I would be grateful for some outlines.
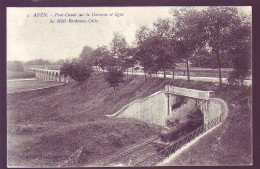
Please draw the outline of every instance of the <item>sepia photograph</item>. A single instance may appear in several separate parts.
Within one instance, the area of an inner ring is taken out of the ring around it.
[[[6,7],[6,45],[7,127],[7,168],[90,167],[141,167],[164,166],[253,166],[252,82],[252,6],[142,6],[137,7]]]

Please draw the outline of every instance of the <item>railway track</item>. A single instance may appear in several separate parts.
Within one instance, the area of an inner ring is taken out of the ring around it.
[[[153,136],[147,140],[138,144],[135,146],[120,153],[114,155],[108,159],[100,165],[98,165],[102,167],[123,166],[155,166],[156,164],[175,151],[180,147],[182,143],[180,143],[177,141],[173,143],[169,143],[169,147],[168,145],[167,148],[158,151],[154,145],[154,141],[160,138],[157,136]],[[174,149],[173,147],[174,144]]]
[[[171,154],[175,152],[188,143],[200,135],[214,127],[221,122],[222,122],[223,118],[224,117],[220,116],[214,119],[206,124],[203,125],[191,132],[173,141],[169,142],[167,142],[163,148],[157,149],[156,150],[157,146],[153,145],[156,144],[154,140],[158,140],[160,138],[156,135],[151,137],[138,143],[134,146],[114,155],[107,159],[103,159],[90,166],[106,167],[121,166],[139,166],[137,167],[144,166],[155,166],[160,162]]]
[[[156,150],[156,146],[154,145],[154,141],[160,138],[158,136],[154,136],[138,144],[133,147],[126,150],[120,153],[116,154],[112,157],[106,160],[99,164],[104,167],[110,166],[108,167],[117,166],[155,166],[160,162],[171,154],[175,152],[182,147],[197,137],[210,129],[218,124],[222,121],[222,117],[220,116],[213,120],[208,123],[203,125],[195,130],[181,137],[176,140],[169,142],[165,145],[165,147],[159,150]]]
[[[114,155],[108,159],[100,165],[98,165],[102,167],[123,166],[154,166],[159,162],[182,146],[183,143],[176,141],[169,143],[170,144],[166,148],[159,151],[158,151],[154,145],[154,141],[160,138],[157,136],[153,136],[147,140],[138,144],[137,145],[122,152]]]
[[[135,161],[142,159],[145,157],[149,156],[156,151],[152,144],[153,144],[153,142],[159,138],[157,135],[155,135],[143,141],[138,143],[134,146],[120,153],[118,153],[112,156],[108,159],[107,159],[100,164],[98,165],[103,167],[106,166],[112,166],[116,165],[131,166],[135,163]]]

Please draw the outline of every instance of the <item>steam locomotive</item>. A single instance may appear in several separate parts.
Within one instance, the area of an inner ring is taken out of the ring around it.
[[[202,114],[201,110],[196,108],[191,112],[187,113],[185,120],[181,119],[177,119],[173,121],[169,120],[166,121],[167,126],[160,131],[159,134],[159,139],[154,142],[154,146],[155,146],[157,151],[159,151],[167,147],[167,146],[183,136],[184,136],[190,133],[198,128],[203,125],[203,120],[204,122],[203,116],[203,112]]]

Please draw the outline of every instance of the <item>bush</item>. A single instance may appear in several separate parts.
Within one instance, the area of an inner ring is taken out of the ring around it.
[[[114,95],[116,99],[116,97],[115,89],[118,85],[119,87],[119,84],[124,82],[123,77],[123,71],[119,69],[116,67],[111,67],[113,68],[109,68],[108,71],[105,76],[105,80],[109,83],[109,86],[114,88]]]
[[[81,60],[75,60],[70,63],[71,62],[65,62],[61,68],[60,71],[62,76],[63,74],[66,78],[67,76],[71,77],[74,80],[80,83],[80,84],[82,88],[82,83],[88,79],[93,71],[92,66],[87,63]]]
[[[23,72],[24,70],[23,66],[21,61],[10,61],[8,62],[7,63],[7,67],[8,71],[19,72]]]

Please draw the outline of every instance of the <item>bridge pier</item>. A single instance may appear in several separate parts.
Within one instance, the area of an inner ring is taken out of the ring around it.
[[[64,75],[61,75],[61,82],[65,82],[65,80]]]
[[[69,78],[68,76],[65,80],[65,83],[69,83]]]

